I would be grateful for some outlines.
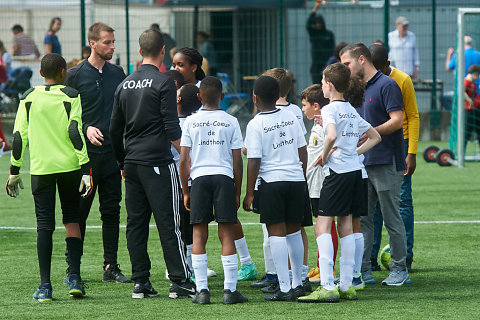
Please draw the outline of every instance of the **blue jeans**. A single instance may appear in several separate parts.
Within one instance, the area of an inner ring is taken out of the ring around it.
[[[411,174],[403,177],[401,188],[400,210],[400,214],[404,223],[406,232],[407,246],[407,259],[413,259],[414,231],[414,215],[412,195],[412,187]],[[383,222],[382,214],[380,209],[379,202],[376,206],[376,211],[373,219],[374,223],[374,238],[371,258],[377,260],[378,254],[380,249],[382,236]],[[408,139],[404,140],[405,156],[408,152]]]

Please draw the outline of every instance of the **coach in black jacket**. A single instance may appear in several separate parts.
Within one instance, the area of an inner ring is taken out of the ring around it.
[[[117,263],[117,258],[119,231],[120,201],[122,197],[121,190],[121,176],[112,151],[109,135],[109,129],[115,91],[118,85],[126,78],[122,68],[107,61],[112,58],[114,51],[114,30],[106,24],[100,23],[95,23],[88,29],[88,37],[92,52],[89,58],[78,65],[68,70],[65,84],[78,90],[81,96],[83,129],[88,152],[93,171],[93,196],[82,199],[80,206],[81,221],[80,225],[82,240],[85,236],[85,226],[95,193],[98,188],[102,226],[102,231],[104,251],[104,264],[103,281],[130,282],[121,272]]]
[[[176,169],[170,149],[172,143],[178,151],[181,135],[176,106],[176,89],[173,79],[159,72],[159,67],[162,63],[165,52],[162,34],[156,30],[147,30],[139,37],[140,52],[143,57],[143,63],[139,69],[125,79],[118,88],[116,92],[110,128],[111,139],[116,159],[123,173],[126,189],[127,229],[127,245],[132,266],[132,278],[135,282],[132,298],[142,298],[158,294],[149,281],[151,264],[147,251],[150,218],[153,211],[162,246],[169,277],[171,281],[169,298],[195,295],[195,286],[190,279],[191,273],[186,262],[185,247],[181,237],[179,204],[180,198],[180,186]]]

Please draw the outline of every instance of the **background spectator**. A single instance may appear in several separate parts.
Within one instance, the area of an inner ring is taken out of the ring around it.
[[[11,57],[9,53],[7,51],[2,41],[0,41],[0,54],[1,64],[2,64],[7,76],[7,78],[11,70]]]
[[[420,63],[416,37],[414,33],[408,30],[409,22],[406,17],[400,16],[396,19],[396,29],[388,34],[388,43],[390,50],[389,54],[390,60],[393,66],[406,73],[414,79],[418,77],[418,74]]]
[[[60,29],[61,27],[61,22],[62,22],[60,17],[55,17],[51,19],[51,20],[48,32],[47,33],[44,38],[45,52],[45,54],[52,53],[56,53],[62,56],[62,52],[61,45],[56,34]]]
[[[17,24],[12,27],[12,32],[14,36],[13,41],[13,56],[18,56],[35,55],[36,58],[40,57],[40,53],[37,46],[31,37],[24,33],[24,30],[22,26]]]
[[[322,15],[316,13],[323,2],[320,0],[316,0],[315,5],[307,21],[306,29],[307,29],[310,39],[311,48],[312,64],[310,70],[312,78],[312,82],[317,84],[321,83],[322,76],[322,72],[329,58],[333,54],[335,45],[335,39],[334,35],[330,30],[326,29],[325,21]]]
[[[165,50],[165,54],[163,63],[165,67],[167,70],[171,68],[173,58],[168,54],[172,48],[176,47],[176,42],[169,34],[165,33],[162,32],[158,23],[152,23],[150,27],[150,29],[152,29],[160,31],[162,35],[164,40]]]
[[[473,44],[473,40],[470,36],[466,35],[464,38],[465,62],[465,72],[464,76],[467,77],[469,67],[475,64],[480,65],[480,52],[474,49]],[[447,52],[447,56],[446,60],[445,67],[447,71],[453,71],[456,67],[456,55],[453,48],[449,48]],[[476,79],[475,83],[478,89],[480,86],[480,81]]]
[[[196,34],[198,50],[203,57],[207,60],[208,64],[202,67],[206,73],[212,75],[216,75],[218,68],[215,55],[216,55],[215,50],[210,40],[209,34],[203,31],[200,31]]]

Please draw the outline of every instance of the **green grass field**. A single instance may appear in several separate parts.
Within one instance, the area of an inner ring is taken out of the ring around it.
[[[52,282],[55,301],[43,304],[34,301],[31,296],[39,282],[33,198],[31,194],[27,162],[22,169],[22,176],[25,186],[18,198],[9,198],[4,191],[0,193],[0,279],[2,293],[0,304],[0,319],[46,318],[51,319],[113,318],[120,319],[225,319],[334,319],[338,318],[377,319],[480,319],[479,296],[480,274],[475,263],[479,233],[480,163],[466,163],[466,168],[440,167],[436,164],[428,164],[423,160],[421,152],[430,142],[422,142],[419,146],[416,171],[413,180],[415,215],[415,254],[413,267],[416,273],[411,274],[412,284],[401,287],[382,287],[380,283],[387,275],[386,271],[373,273],[377,283],[359,292],[359,301],[326,304],[270,303],[264,302],[260,291],[249,287],[249,282],[238,283],[238,288],[250,301],[244,305],[225,306],[221,304],[223,285],[223,275],[220,257],[220,248],[215,225],[210,226],[211,235],[208,245],[209,267],[217,272],[218,276],[209,280],[213,304],[208,306],[193,305],[189,299],[173,300],[168,298],[168,282],[165,278],[165,267],[161,248],[156,228],[150,228],[149,252],[152,262],[151,281],[159,293],[159,298],[136,300],[131,298],[133,284],[102,283],[103,252],[100,227],[87,229],[82,266],[82,277],[88,283],[87,297],[81,300],[73,300],[68,296],[66,286],[62,284],[65,268],[64,256],[65,242],[59,209],[57,209],[57,230],[54,234],[54,251],[52,260]],[[264,270],[261,227],[257,224],[244,225],[244,230],[251,254],[261,276]],[[123,226],[120,233],[119,262],[125,274],[129,277],[131,271]],[[310,248],[309,266],[315,265],[316,245],[312,227],[308,229]],[[9,156],[5,156],[0,159],[0,182],[4,184],[8,176]],[[98,206],[96,200],[88,221],[88,226],[100,226]],[[241,210],[238,215],[242,222],[258,222],[258,216]],[[122,204],[121,225],[125,225],[126,213]],[[478,223],[459,223],[474,220]],[[385,230],[383,242],[387,243]],[[437,143],[441,147],[447,147],[442,143]]]

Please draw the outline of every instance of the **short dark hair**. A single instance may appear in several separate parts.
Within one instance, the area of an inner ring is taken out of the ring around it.
[[[281,68],[274,68],[266,71],[261,75],[269,76],[275,79],[279,84],[279,96],[284,97],[286,97],[290,91],[292,86],[293,81],[292,77],[288,71],[288,70]]]
[[[355,108],[361,108],[364,102],[365,83],[362,78],[357,75],[351,75],[349,85],[347,90],[344,94],[344,98]]]
[[[342,41],[335,46],[334,51],[334,56],[339,63],[340,60],[340,54],[341,50],[347,46],[349,44],[346,42]]]
[[[468,74],[479,73],[480,75],[480,66],[476,64],[469,66],[468,70]]]
[[[322,86],[323,85],[317,84],[313,84],[302,91],[300,98],[301,100],[305,100],[309,102],[311,104],[318,103],[320,107],[322,107],[327,104],[328,104],[329,100],[325,98],[323,93]]]
[[[211,105],[219,103],[222,93],[223,88],[222,83],[218,78],[211,76],[206,76],[201,82],[199,90],[202,100],[204,104]]]
[[[381,40],[379,39],[377,39],[373,41],[373,44],[378,44],[384,46],[385,46],[385,43]]]
[[[163,37],[160,31],[153,29],[148,29],[141,34],[139,38],[139,42],[140,48],[144,57],[158,57],[161,52],[164,46],[164,42]]]
[[[372,62],[371,54],[368,48],[362,43],[356,43],[354,44],[350,44],[343,48],[340,52],[340,56],[348,52],[353,58],[357,59],[361,56],[364,56],[367,61]]]
[[[15,24],[12,28],[11,30],[14,31],[22,32],[24,31],[23,27],[19,24]]]
[[[372,44],[369,48],[371,55],[372,62],[376,69],[381,69],[385,67],[388,63],[388,53],[387,49],[383,46],[375,44]]]
[[[95,23],[89,27],[87,35],[88,41],[99,41],[100,37],[100,34],[102,31],[110,33],[113,33],[115,30],[111,27],[104,23],[100,22]]]
[[[209,39],[209,37],[210,37],[208,33],[204,31],[198,31],[197,34],[198,35],[202,36],[204,39]]]
[[[161,31],[160,27],[158,23],[153,23],[150,25],[150,29]]]
[[[171,77],[176,82],[177,88],[178,89],[184,86],[185,82],[184,77],[181,72],[177,71],[179,70],[172,69],[167,71],[166,70],[165,74]]]
[[[47,31],[52,31],[52,28],[56,21],[59,21],[61,23],[62,21],[60,17],[53,17],[50,22],[49,26],[49,30]]]
[[[49,53],[51,54],[47,54],[42,58],[41,63],[41,71],[44,77],[49,79],[53,79],[57,77],[60,73],[62,69],[66,69],[66,62],[64,58],[60,55],[55,53]]]
[[[335,63],[328,66],[323,70],[323,76],[327,82],[331,82],[335,88],[338,92],[343,93],[347,90],[349,86],[350,78],[351,73],[348,67],[341,63]]]
[[[276,102],[279,97],[279,85],[278,81],[271,77],[262,75],[255,81],[253,90],[255,95],[259,97],[262,103],[268,106],[275,106]]]
[[[90,56],[91,52],[91,47],[89,46],[83,46],[82,49],[82,53],[88,53]]]
[[[201,102],[198,98],[197,94],[199,93],[199,88],[194,84],[190,83],[184,85],[180,88],[179,95],[181,99],[180,110],[184,115],[189,115],[198,110],[202,106]]]

